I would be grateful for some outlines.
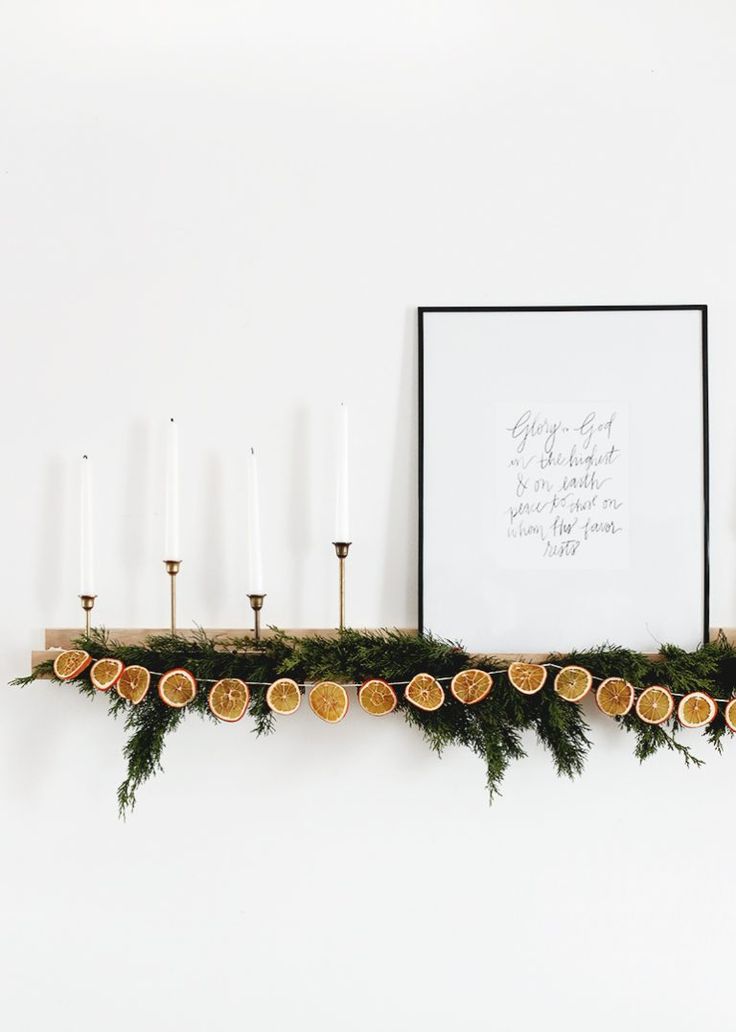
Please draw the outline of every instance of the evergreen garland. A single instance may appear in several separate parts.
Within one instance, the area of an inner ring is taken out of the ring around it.
[[[471,657],[460,645],[428,635],[422,636],[392,631],[370,633],[346,630],[334,639],[317,635],[298,639],[279,632],[255,644],[252,638],[210,639],[202,630],[192,639],[175,635],[151,636],[141,645],[120,645],[101,629],[78,638],[73,645],[97,658],[109,657],[159,672],[185,666],[197,679],[241,678],[251,685],[252,700],[247,713],[257,735],[273,732],[276,718],[265,702],[266,689],[252,682],[268,683],[285,675],[302,684],[322,679],[359,683],[372,676],[391,682],[407,682],[421,670],[441,679],[472,667],[496,672],[506,666],[490,657]],[[591,742],[581,706],[560,699],[550,686],[530,697],[515,690],[506,676],[495,673],[492,693],[483,701],[471,706],[461,704],[448,692],[442,708],[428,713],[409,704],[398,690],[398,712],[423,734],[429,745],[439,754],[449,745],[465,745],[484,761],[490,800],[497,794],[509,763],[524,757],[523,734],[531,730],[550,753],[557,773],[570,777],[581,773]],[[682,694],[701,689],[722,700],[736,694],[736,649],[722,637],[691,652],[665,645],[658,660],[614,646],[550,657],[552,662],[585,666],[596,678],[622,677],[639,688],[661,683]],[[154,676],[147,697],[135,707],[113,690],[107,694],[109,713],[125,719],[127,775],[117,791],[121,817],[134,808],[138,788],[162,768],[162,756],[167,737],[190,712],[218,721],[208,708],[208,693],[202,685],[193,701],[183,709],[173,709],[160,701]],[[642,761],[663,748],[678,752],[689,766],[703,763],[678,737],[679,726],[674,716],[664,725],[651,725],[641,722],[633,712],[615,721],[635,738],[634,753]],[[703,729],[704,735],[720,752],[727,727],[720,707],[714,722]],[[41,676],[54,678],[52,660],[38,665],[31,675],[12,682],[22,686]],[[88,696],[100,695],[91,683],[88,667],[73,683]]]

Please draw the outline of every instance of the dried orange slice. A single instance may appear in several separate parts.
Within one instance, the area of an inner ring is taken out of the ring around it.
[[[296,682],[289,678],[279,678],[270,685],[266,694],[266,702],[271,710],[280,714],[291,714],[300,707],[302,695]]]
[[[705,692],[695,691],[682,698],[678,706],[678,719],[683,726],[689,728],[697,728],[705,726],[711,723],[717,714],[717,706],[713,698]]]
[[[426,711],[433,711],[439,709],[444,702],[444,690],[434,677],[425,673],[419,673],[413,678],[406,687],[405,696],[414,706]]]
[[[115,685],[124,671],[124,665],[119,659],[103,658],[95,662],[92,666],[90,672],[90,676],[92,683],[96,689],[103,692],[107,691]]]
[[[246,711],[250,700],[250,691],[247,684],[239,678],[223,678],[215,683],[211,688],[208,698],[209,707],[213,714],[221,720],[231,722],[236,722],[242,718]]]
[[[60,680],[71,680],[77,677],[92,661],[91,656],[86,651],[80,650],[66,650],[56,657],[54,661],[53,668],[55,677]]]
[[[636,714],[643,722],[654,725],[662,724],[669,719],[674,709],[674,699],[669,689],[663,686],[653,685],[643,690],[636,703]]]
[[[159,680],[158,689],[159,695],[163,702],[174,708],[181,708],[187,705],[195,697],[197,688],[196,680],[190,672],[182,668],[175,668],[164,673]]]
[[[145,697],[149,689],[151,677],[150,672],[144,667],[137,665],[132,665],[125,668],[115,686],[116,690],[121,697],[127,699],[132,703],[138,705]]]
[[[469,705],[477,703],[486,698],[491,690],[493,682],[491,675],[485,671],[474,669],[470,669],[459,673],[453,677],[450,687],[452,695],[460,702]]]
[[[541,690],[547,679],[547,669],[540,665],[523,662],[512,662],[509,666],[507,671],[510,682],[519,691],[528,695],[534,694]]]
[[[310,689],[308,700],[312,711],[323,720],[329,723],[337,723],[343,719],[349,709],[349,700],[345,688],[339,683],[332,681],[320,681]]]
[[[727,704],[724,711],[725,722],[731,731],[736,732],[736,698],[732,698]]]
[[[634,703],[634,687],[622,678],[611,677],[602,681],[596,692],[596,701],[602,712],[611,717],[622,716],[628,714]]]
[[[554,681],[554,691],[562,698],[570,702],[580,702],[590,691],[593,681],[592,676],[587,669],[577,666],[571,665],[562,668],[557,674]]]
[[[386,682],[380,679],[368,679],[360,688],[358,692],[358,700],[362,709],[369,714],[379,716],[391,713],[397,707],[397,697],[393,688]]]

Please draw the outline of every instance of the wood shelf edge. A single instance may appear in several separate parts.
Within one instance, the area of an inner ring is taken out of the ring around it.
[[[45,631],[46,649],[32,652],[32,670],[40,663],[51,660],[57,655],[59,650],[70,647],[71,643],[81,633],[78,628],[50,628]],[[168,633],[167,629],[112,629],[108,632],[113,639],[123,644],[139,644],[149,635],[162,635]],[[486,659],[492,657],[504,663],[520,660],[531,662],[545,662],[553,653],[519,653],[494,652],[473,654],[478,659]],[[296,637],[319,635],[332,639],[338,635],[338,630],[333,628],[300,628],[298,629],[284,629],[284,633]],[[204,633],[213,638],[227,638],[248,636],[249,631],[241,629],[207,629]],[[710,632],[711,642],[722,634],[731,644],[736,644],[736,628],[713,628]],[[183,636],[193,638],[198,632],[193,630],[180,631]],[[659,653],[648,653],[647,658],[654,660],[659,658]],[[417,629],[399,629],[404,633],[415,634]],[[360,629],[372,633],[381,633],[381,629]],[[274,632],[267,629],[263,633],[264,637],[273,636]]]
[[[111,639],[123,645],[139,644],[146,638],[153,635],[166,635],[170,633],[168,628],[105,628]],[[82,632],[81,628],[46,628],[45,633],[45,650],[70,648],[73,640],[79,637]],[[337,637],[339,631],[335,628],[279,628],[277,632],[267,628],[262,630],[262,638],[268,638],[280,633],[299,638],[316,635],[331,638]],[[252,637],[252,629],[242,627],[230,629],[204,629],[204,633],[211,638],[243,638]],[[180,629],[177,633],[186,638],[194,638],[201,632],[196,629]],[[379,634],[385,632],[386,628],[355,628],[356,631]],[[401,633],[417,634],[416,628],[397,628]]]

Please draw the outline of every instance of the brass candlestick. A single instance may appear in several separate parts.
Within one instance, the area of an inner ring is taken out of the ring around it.
[[[351,542],[333,542],[335,550],[339,563],[339,628],[341,631],[345,629],[345,565]]]
[[[81,601],[81,604],[85,614],[85,634],[89,636],[91,628],[91,612],[94,606],[96,595],[83,594],[79,596]]]
[[[265,594],[252,593],[248,595],[254,616],[254,640],[259,641],[261,636],[260,615],[265,597]]]
[[[181,560],[165,560],[164,563],[166,570],[170,577],[170,626],[172,635],[176,633],[176,576],[180,570]]]

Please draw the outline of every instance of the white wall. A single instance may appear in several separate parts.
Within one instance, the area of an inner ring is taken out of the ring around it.
[[[54,3],[5,0],[0,40],[0,138],[3,535],[2,682],[26,670],[43,628],[77,621],[76,461],[87,448],[98,461],[99,619],[111,626],[161,624],[166,604],[161,558],[161,427],[175,413],[182,426],[185,561],[180,579],[182,624],[236,625],[244,619],[243,455],[249,441],[261,449],[269,620],[284,625],[326,625],[335,621],[328,438],[330,409],[342,397],[353,407],[356,505],[349,614],[357,625],[411,625],[415,619],[415,305],[708,302],[712,321],[713,621],[736,624],[735,428],[732,404],[736,206],[733,187],[736,12],[726,0],[590,2],[252,2]],[[582,781],[560,782],[534,744],[489,810],[479,761],[458,751],[438,761],[401,721],[373,722],[359,712],[335,729],[301,713],[269,740],[191,720],[166,749],[166,774],[144,789],[133,820],[118,822],[114,794],[122,773],[123,728],[106,719],[105,708],[46,682],[0,695],[0,977],[2,1026],[20,1030],[288,1029],[713,1028],[729,1014],[735,747],[697,773],[662,755],[639,769],[628,741],[591,712],[597,747]]]

